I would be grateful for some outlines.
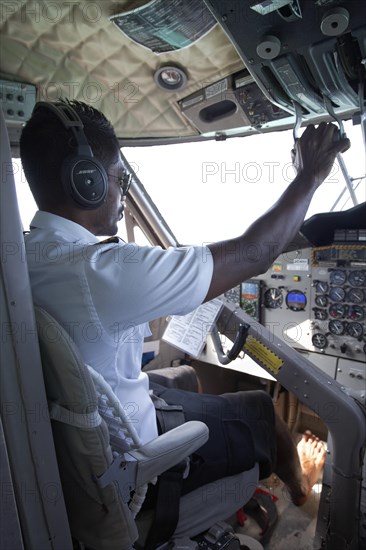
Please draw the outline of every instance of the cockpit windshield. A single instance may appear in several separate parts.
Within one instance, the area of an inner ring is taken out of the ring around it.
[[[229,139],[224,142],[211,141],[153,147],[123,149],[124,153],[154,201],[180,243],[195,244],[229,238],[242,232],[262,213],[269,209],[294,176],[290,153],[293,142],[292,130],[270,133]],[[354,205],[339,164],[335,164],[327,181],[317,192],[312,201],[307,214],[307,218],[317,213],[346,210]],[[365,201],[365,159],[360,126],[353,126],[350,120],[344,125],[352,146],[343,156],[358,203]]]

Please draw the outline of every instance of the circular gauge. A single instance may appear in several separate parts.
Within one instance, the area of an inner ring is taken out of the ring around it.
[[[351,305],[348,314],[348,318],[353,320],[354,321],[359,321],[363,319],[364,319],[364,310],[361,306],[355,305]]]
[[[330,320],[328,325],[329,329],[330,332],[335,335],[340,335],[344,334],[345,329],[345,325],[342,321],[336,320]]]
[[[315,287],[316,293],[320,294],[324,294],[328,292],[329,286],[327,282],[321,281],[314,281],[314,285]]]
[[[346,281],[347,277],[346,272],[338,269],[336,270],[331,271],[330,276],[330,282],[335,285],[343,285]]]
[[[352,286],[356,286],[357,287],[362,286],[365,284],[366,276],[366,272],[363,272],[359,270],[349,272],[348,281]]]
[[[320,333],[315,333],[312,337],[312,342],[314,346],[315,347],[319,349],[324,349],[327,347],[328,343],[326,336]]]
[[[352,322],[347,325],[347,333],[351,336],[357,338],[361,338],[363,334],[363,328],[361,324],[357,322]]]
[[[276,288],[270,288],[265,292],[264,297],[264,306],[270,309],[274,309],[278,308],[282,305],[283,301],[283,298],[282,291]]]
[[[314,309],[314,315],[315,319],[320,320],[326,320],[328,316],[327,311],[323,309],[315,308]]]
[[[287,293],[286,299],[286,303],[289,309],[293,311],[301,311],[305,309],[307,302],[307,300],[305,295],[302,291],[296,290],[292,290]]]
[[[330,289],[329,293],[329,297],[332,301],[337,302],[343,301],[345,298],[345,296],[346,294],[344,289],[340,287],[334,287]]]
[[[363,290],[359,288],[350,288],[347,295],[347,300],[351,302],[358,303],[362,303],[365,299],[365,294]]]
[[[346,313],[346,306],[345,306],[341,304],[332,304],[329,308],[329,315],[334,319],[339,319],[343,317],[345,317]]]
[[[324,295],[320,295],[315,297],[315,304],[320,307],[327,307],[328,303],[328,298]]]

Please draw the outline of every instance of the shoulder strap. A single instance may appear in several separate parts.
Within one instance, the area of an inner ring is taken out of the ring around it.
[[[154,518],[144,548],[147,550],[153,550],[160,544],[169,540],[172,536],[176,528],[179,517],[179,504],[183,479],[188,474],[187,467],[189,464],[185,459],[159,476],[156,495]],[[162,397],[158,397],[152,393],[151,395],[155,408],[160,431],[164,433],[186,422],[182,405],[168,405]]]

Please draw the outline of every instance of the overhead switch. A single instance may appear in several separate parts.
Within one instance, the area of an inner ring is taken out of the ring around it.
[[[256,50],[259,57],[263,59],[273,59],[279,55],[281,48],[281,42],[275,35],[269,35],[264,37],[258,45]]]
[[[348,26],[349,22],[349,12],[344,8],[338,7],[326,13],[323,17],[321,23],[321,30],[324,35],[329,36],[338,36],[345,32]]]

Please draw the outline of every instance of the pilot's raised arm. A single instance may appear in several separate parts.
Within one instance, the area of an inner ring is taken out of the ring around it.
[[[336,140],[337,127],[333,124],[322,122],[317,128],[313,125],[308,126],[303,134],[296,144],[293,161],[297,175],[274,205],[264,214],[260,217],[240,236],[208,245],[212,254],[214,266],[211,283],[206,298],[206,302],[231,288],[252,277],[265,272],[286,246],[295,236],[302,224],[312,198],[316,190],[329,175],[337,154],[348,149],[351,144],[347,138]]]

